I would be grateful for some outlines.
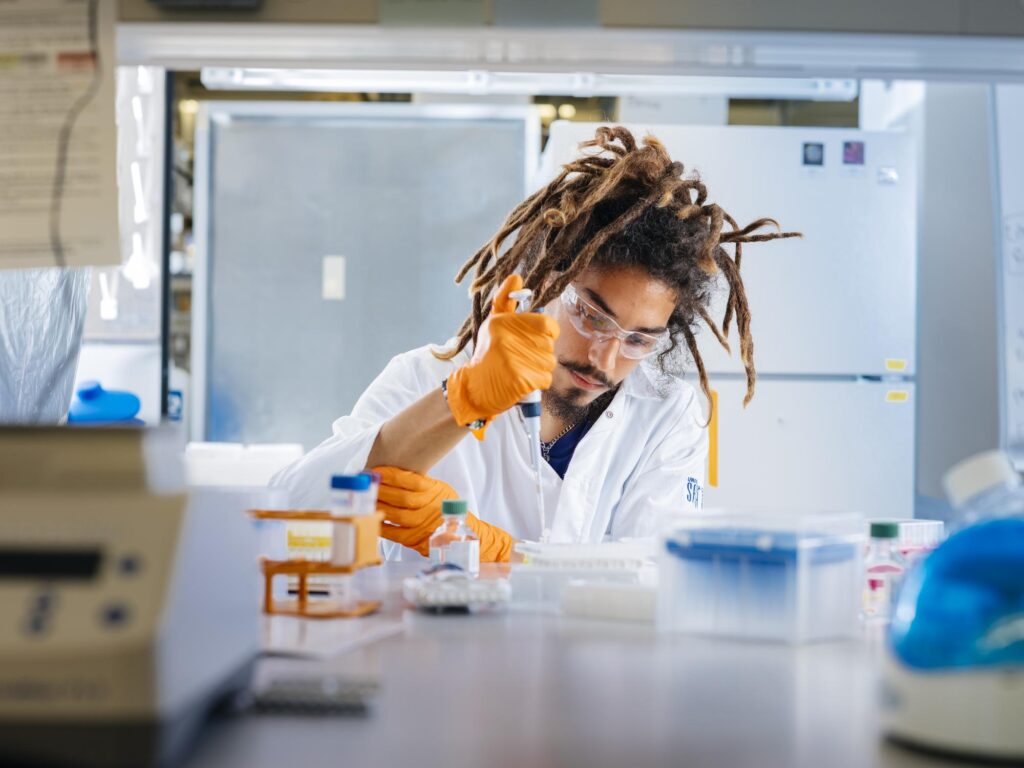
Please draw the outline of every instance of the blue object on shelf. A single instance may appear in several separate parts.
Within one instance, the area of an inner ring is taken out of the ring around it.
[[[891,642],[894,654],[910,667],[925,670],[961,669],[985,667],[1024,667],[1024,517],[1007,517],[987,520],[955,533],[909,573],[901,590],[891,628]]]
[[[82,382],[76,391],[68,416],[68,424],[105,424],[109,423],[130,424],[143,424],[141,420],[135,418],[140,408],[140,401],[137,396],[129,392],[104,389],[98,381]]]

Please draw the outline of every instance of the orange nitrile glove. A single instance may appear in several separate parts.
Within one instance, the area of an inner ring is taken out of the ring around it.
[[[381,530],[382,537],[417,551],[424,556],[429,556],[429,538],[442,522],[441,507],[443,501],[458,499],[458,495],[448,484],[425,475],[389,466],[372,468],[381,475],[377,509],[386,515]],[[480,538],[480,562],[509,562],[514,540],[508,533],[497,527],[484,522],[471,513],[467,517],[466,523]]]
[[[509,298],[509,293],[522,288],[523,282],[520,275],[510,275],[502,284],[494,299],[491,313],[480,330],[471,361],[451,375],[447,382],[447,397],[450,410],[458,424],[465,426],[479,420],[487,422],[512,407],[533,390],[544,390],[550,387],[555,366],[554,343],[560,333],[557,321],[543,314],[531,312],[515,314],[516,302]],[[483,436],[483,429],[475,433],[480,440]]]

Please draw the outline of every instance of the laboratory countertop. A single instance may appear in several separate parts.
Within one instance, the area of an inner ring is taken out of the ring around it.
[[[876,691],[880,643],[874,639],[797,647],[657,634],[652,626],[513,612],[494,615],[427,615],[405,608],[400,593],[402,579],[416,572],[411,564],[393,563],[359,574],[360,589],[384,599],[383,610],[364,627],[403,631],[331,659],[263,658],[256,676],[342,674],[380,681],[367,715],[355,717],[241,714],[214,721],[184,764],[189,768],[253,768],[365,766],[523,767],[568,766],[639,768],[670,765],[774,768],[783,766],[908,768],[967,765],[923,756],[886,742],[880,735]],[[304,631],[299,620],[273,617],[267,629],[278,632]],[[310,629],[330,635],[329,626]]]

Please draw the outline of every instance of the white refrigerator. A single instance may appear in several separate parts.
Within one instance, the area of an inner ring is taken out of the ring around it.
[[[729,337],[735,352],[730,358],[706,330],[697,337],[717,399],[705,506],[772,511],[855,511],[871,517],[912,517],[915,491],[916,196],[915,148],[909,135],[832,128],[726,127],[667,125],[628,125],[638,137],[651,132],[688,171],[698,170],[715,201],[735,217],[740,226],[766,215],[778,220],[784,229],[802,231],[804,238],[746,245],[741,267],[751,311],[757,381],[755,398],[746,409],[741,405],[746,387],[734,323]],[[593,137],[597,123],[553,123],[538,181],[552,177],[558,166],[575,156],[579,142]],[[726,299],[723,289],[711,315],[720,321]],[[686,375],[697,386],[695,370]]]

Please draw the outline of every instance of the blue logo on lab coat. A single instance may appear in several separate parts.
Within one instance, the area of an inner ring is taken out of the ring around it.
[[[686,500],[696,508],[701,508],[702,485],[695,478],[689,477],[687,481],[687,485]]]

